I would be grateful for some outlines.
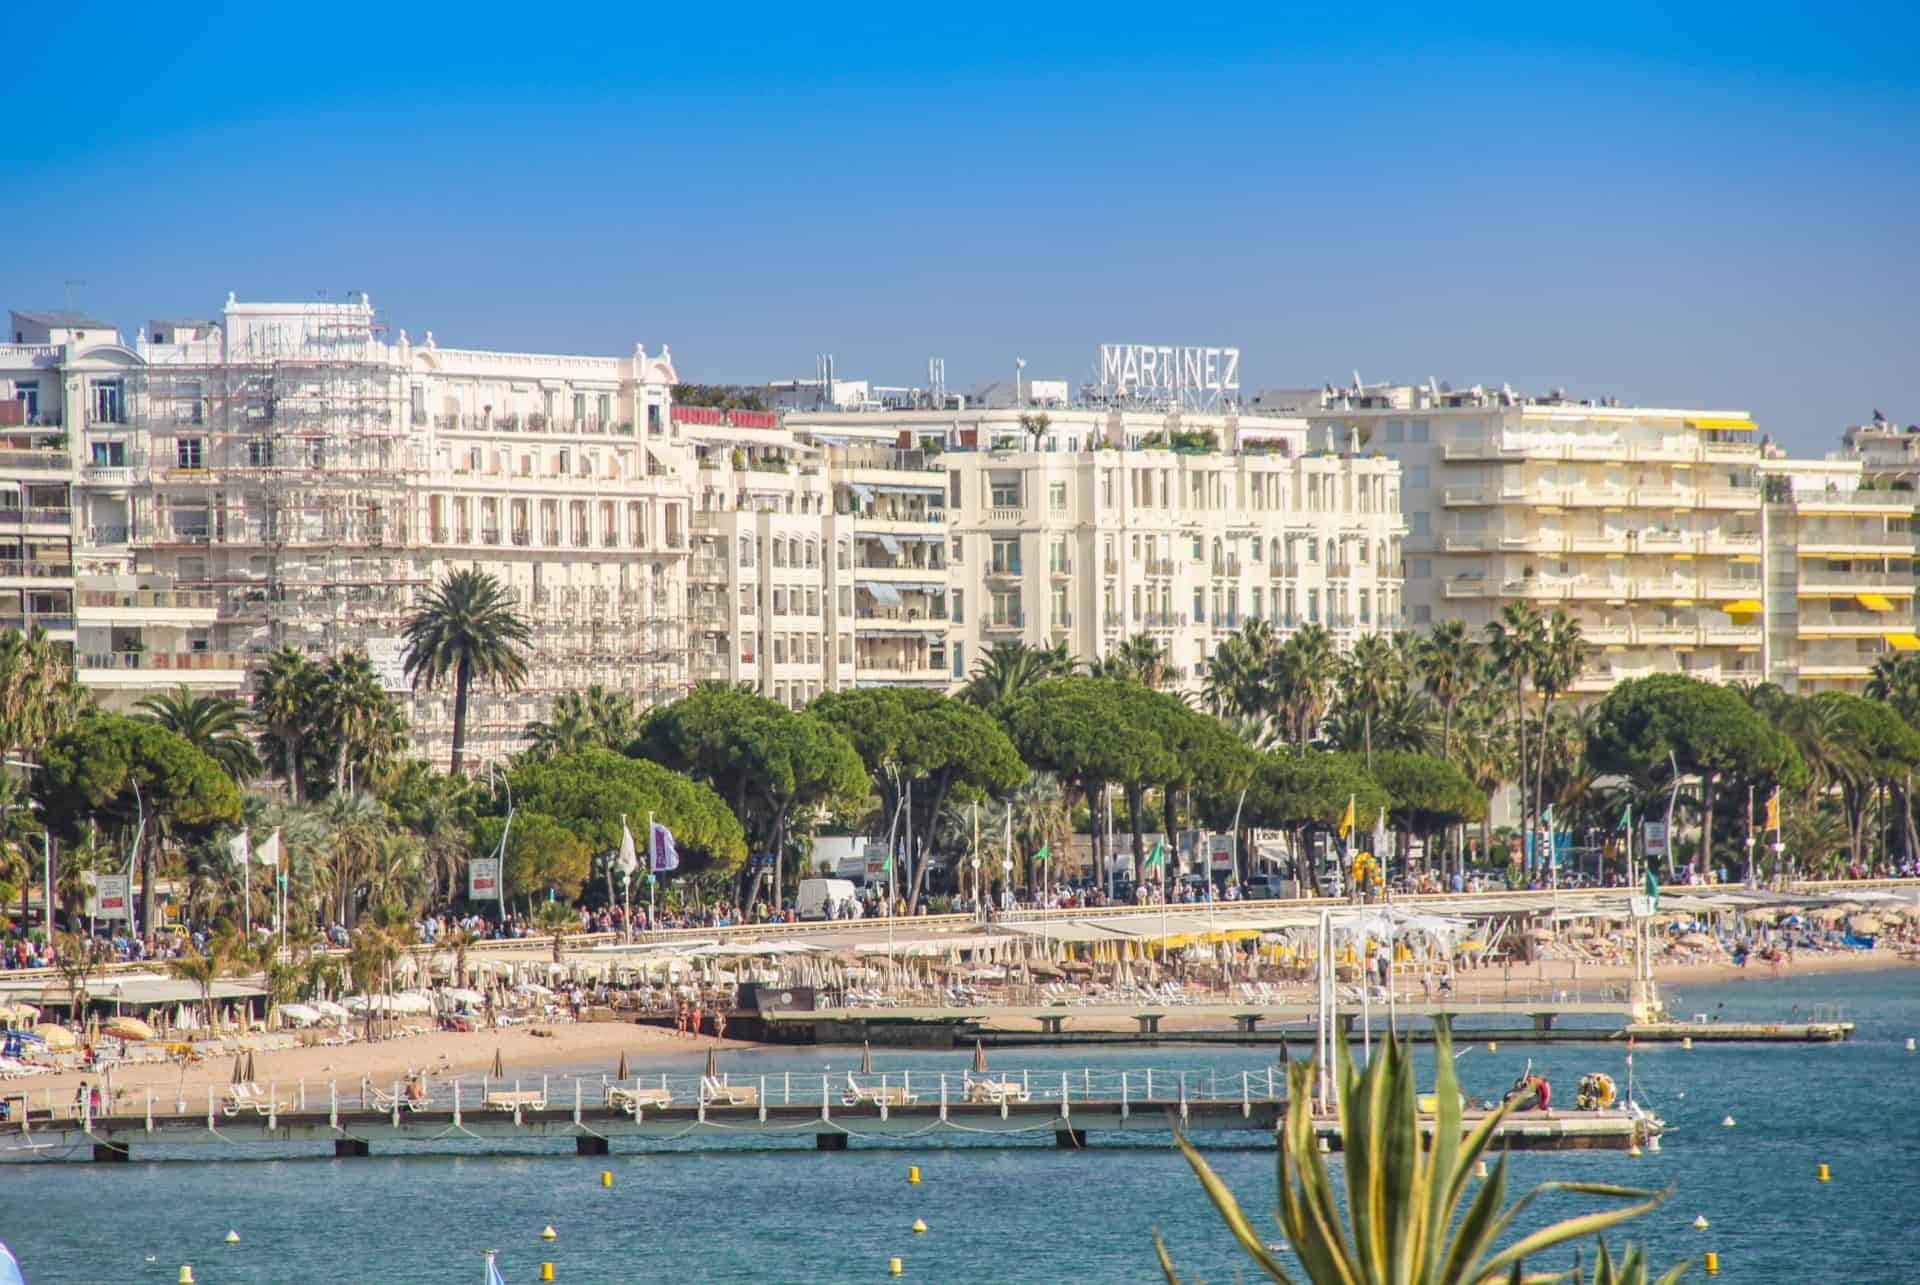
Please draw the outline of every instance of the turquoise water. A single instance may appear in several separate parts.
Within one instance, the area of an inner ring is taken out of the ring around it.
[[[599,1160],[552,1153],[153,1161],[111,1166],[41,1163],[0,1167],[0,1229],[35,1284],[174,1281],[186,1262],[202,1285],[305,1280],[474,1284],[481,1279],[481,1248],[495,1248],[507,1282],[537,1281],[542,1260],[567,1284],[651,1281],[883,1282],[890,1255],[904,1259],[905,1280],[927,1282],[1157,1282],[1150,1235],[1160,1229],[1186,1279],[1252,1279],[1182,1160],[1165,1147],[1133,1141],[1059,1153],[1049,1131],[1018,1147],[857,1141],[847,1153],[815,1153],[809,1141],[779,1148],[630,1149]],[[1920,972],[1897,971],[1861,976],[1752,981],[1680,992],[1676,1012],[1719,1011],[1727,1020],[1771,1018],[1833,1002],[1860,1025],[1854,1041],[1840,1046],[1643,1048],[1635,1054],[1638,1094],[1677,1127],[1659,1155],[1523,1154],[1512,1162],[1517,1183],[1563,1178],[1677,1187],[1668,1204],[1633,1228],[1663,1263],[1716,1250],[1725,1282],[1920,1281],[1920,1113],[1912,1109],[1920,1059],[1902,1046],[1920,1031]],[[1531,1057],[1565,1097],[1586,1069],[1624,1075],[1622,1048],[1472,1045],[1456,1065],[1469,1094],[1496,1097]],[[1269,1064],[1264,1051],[1167,1048],[1131,1052],[995,1052],[994,1071],[1098,1065],[1232,1075]],[[1202,1139],[1211,1161],[1265,1226],[1275,1198],[1274,1152],[1239,1134]],[[734,1075],[851,1068],[855,1051],[737,1053],[724,1061]],[[874,1054],[875,1071],[962,1069],[967,1055]],[[685,1058],[651,1067],[685,1074],[699,1064]],[[1832,1165],[1831,1184],[1814,1182],[1818,1163]],[[922,1185],[905,1183],[908,1165],[921,1167]],[[1696,1213],[1713,1224],[1703,1233],[1688,1226]],[[220,1243],[230,1227],[243,1236],[237,1247]]]

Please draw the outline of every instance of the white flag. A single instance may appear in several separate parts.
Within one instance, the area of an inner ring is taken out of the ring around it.
[[[272,835],[255,853],[255,859],[262,864],[269,866],[276,866],[280,863],[281,849],[280,830],[276,828]]]
[[[679,862],[674,838],[669,830],[661,823],[653,822],[650,841],[651,860],[650,869],[656,873],[667,872],[677,869]]]
[[[250,859],[250,844],[249,837],[246,831],[242,830],[230,839],[228,845],[231,858],[236,866],[245,866]]]
[[[638,861],[635,840],[623,817],[622,826],[622,838],[616,865],[624,877],[629,879],[638,867]]]

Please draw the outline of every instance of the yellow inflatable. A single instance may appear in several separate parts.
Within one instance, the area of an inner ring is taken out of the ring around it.
[[[1608,1074],[1595,1072],[1584,1075],[1579,1082],[1576,1095],[1576,1107],[1585,1110],[1598,1110],[1611,1106],[1617,1099],[1617,1089],[1614,1081]]]

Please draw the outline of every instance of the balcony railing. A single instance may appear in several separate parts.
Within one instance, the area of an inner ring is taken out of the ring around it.
[[[0,559],[0,577],[47,579],[71,579],[75,573],[72,563],[36,560]]]
[[[211,610],[219,607],[218,595],[212,592],[168,590],[107,590],[82,588],[77,590],[77,600],[79,608],[112,609]]]
[[[983,617],[981,625],[984,630],[1008,630],[1024,628],[1024,612],[1016,610],[1011,612],[991,613]]]
[[[511,533],[511,542],[514,546],[525,547],[530,547],[530,532],[523,530],[516,530]]]
[[[70,523],[72,515],[72,508],[29,506],[17,508],[0,508],[0,522],[24,523]]]
[[[60,450],[0,450],[0,470],[32,470],[65,471],[71,467],[71,459],[67,452]]]
[[[1110,556],[1103,559],[1103,569],[1105,574],[1110,575],[1118,574],[1119,564],[1116,558]]]
[[[987,573],[990,577],[1006,578],[1017,577],[1022,574],[1022,566],[1021,561],[1017,560],[996,560],[990,566]]]
[[[1072,559],[1050,561],[1049,574],[1058,577],[1071,576],[1073,567]]]
[[[1150,576],[1172,576],[1174,573],[1172,559],[1149,557],[1146,561],[1146,573]]]
[[[80,653],[78,667],[82,670],[163,671],[170,672],[224,670],[244,670],[247,665],[247,653],[223,651],[197,651],[193,652],[132,652]]]
[[[30,615],[11,614],[7,615],[0,615],[0,630],[13,629],[23,631],[33,626],[52,631],[72,630],[75,626],[73,616],[68,614],[36,612]]]

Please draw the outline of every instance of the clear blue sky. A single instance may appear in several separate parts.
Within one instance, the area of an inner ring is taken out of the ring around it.
[[[1670,404],[1747,407],[1795,450],[1818,451],[1873,408],[1920,423],[1915,218],[1920,155],[1915,8],[1828,4],[1801,11],[1762,5],[1326,8],[1096,7],[620,5],[597,11],[553,6],[40,6],[17,42],[11,140],[0,163],[0,307],[60,306],[69,298],[131,330],[150,317],[213,315],[224,298],[303,298],[366,289],[395,325],[449,344],[617,353],[670,341],[683,376],[716,382],[811,374],[814,353],[833,351],[841,374],[919,383],[928,355],[945,356],[950,386],[1006,376],[1018,354],[1034,376],[1087,377],[1099,341],[1238,344],[1247,387],[1436,376]]]

